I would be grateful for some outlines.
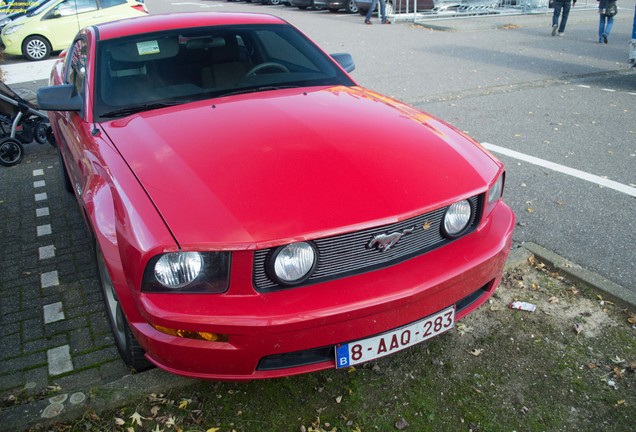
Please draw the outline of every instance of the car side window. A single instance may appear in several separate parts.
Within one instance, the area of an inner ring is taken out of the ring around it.
[[[63,17],[85,12],[93,11],[98,9],[97,5],[96,0],[65,0],[57,5],[49,12],[45,18],[56,18]]]
[[[87,42],[83,39],[78,39],[73,45],[69,54],[70,56],[70,62],[68,66],[66,83],[75,85],[78,94],[83,95],[85,91],[85,80],[87,56]]]
[[[99,5],[101,9],[112,7],[120,5],[127,3],[127,0],[99,0]]]
[[[279,34],[273,31],[264,30],[262,31],[257,31],[256,33],[268,57],[267,61],[282,61],[291,64],[297,65],[307,69],[316,71],[318,70],[311,60],[307,58],[303,52],[302,52]]]

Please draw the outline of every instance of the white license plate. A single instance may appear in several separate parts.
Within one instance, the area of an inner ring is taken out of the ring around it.
[[[448,308],[414,323],[380,335],[357,341],[344,344],[336,345],[335,349],[336,355],[336,368],[343,368],[385,356],[404,349],[436,336],[454,327],[455,306]]]

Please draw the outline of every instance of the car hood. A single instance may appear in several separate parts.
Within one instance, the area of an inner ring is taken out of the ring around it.
[[[484,191],[502,166],[480,146],[443,122],[396,101],[358,87],[331,87],[327,88],[282,90],[222,98],[151,111],[105,123],[101,125],[139,180],[182,248],[250,249],[342,233],[398,221]]]

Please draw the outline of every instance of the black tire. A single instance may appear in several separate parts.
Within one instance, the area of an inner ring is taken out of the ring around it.
[[[355,4],[355,0],[348,0],[346,6],[346,12],[352,14],[354,14],[358,12],[359,10],[356,3]]]
[[[45,144],[48,140],[47,135],[48,137],[48,131],[50,127],[48,123],[43,121],[37,121],[33,126],[33,135],[36,142],[40,144]]]
[[[136,371],[142,371],[153,366],[145,357],[145,352],[135,339],[122,311],[112,284],[111,278],[106,267],[104,259],[99,246],[95,243],[95,251],[97,265],[97,269],[105,305],[106,313],[115,341],[116,346],[124,362],[131,368]]]
[[[270,0],[268,4],[271,5],[277,5],[281,4],[282,1],[280,0]]]
[[[362,16],[366,16],[366,15],[368,11],[369,10],[358,9],[358,13]]]
[[[14,138],[8,137],[0,140],[0,165],[9,166],[13,166],[21,162],[23,158],[24,154],[24,150],[22,145],[19,140]]]
[[[49,126],[47,129],[46,135],[48,143],[52,145],[53,147],[57,147],[57,143],[51,127]]]
[[[58,148],[58,163],[59,163],[64,187],[67,192],[72,193],[74,192],[72,183],[69,176],[68,172],[64,164],[64,162],[60,152]]]
[[[49,42],[44,38],[40,36],[31,36],[26,38],[22,46],[22,53],[28,60],[33,61],[37,61],[46,59],[50,56],[51,52],[51,46]]]

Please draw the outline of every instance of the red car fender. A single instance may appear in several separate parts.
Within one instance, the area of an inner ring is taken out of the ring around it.
[[[108,141],[98,134],[95,138],[95,148],[99,149],[92,161],[92,175],[87,179],[81,199],[97,247],[101,250],[121,306],[130,322],[143,319],[138,311],[137,300],[145,267],[150,257],[165,251],[165,245],[174,244],[173,250],[178,250],[178,246],[168,229],[145,192],[119,154]],[[112,182],[110,170],[116,170],[119,183]]]

